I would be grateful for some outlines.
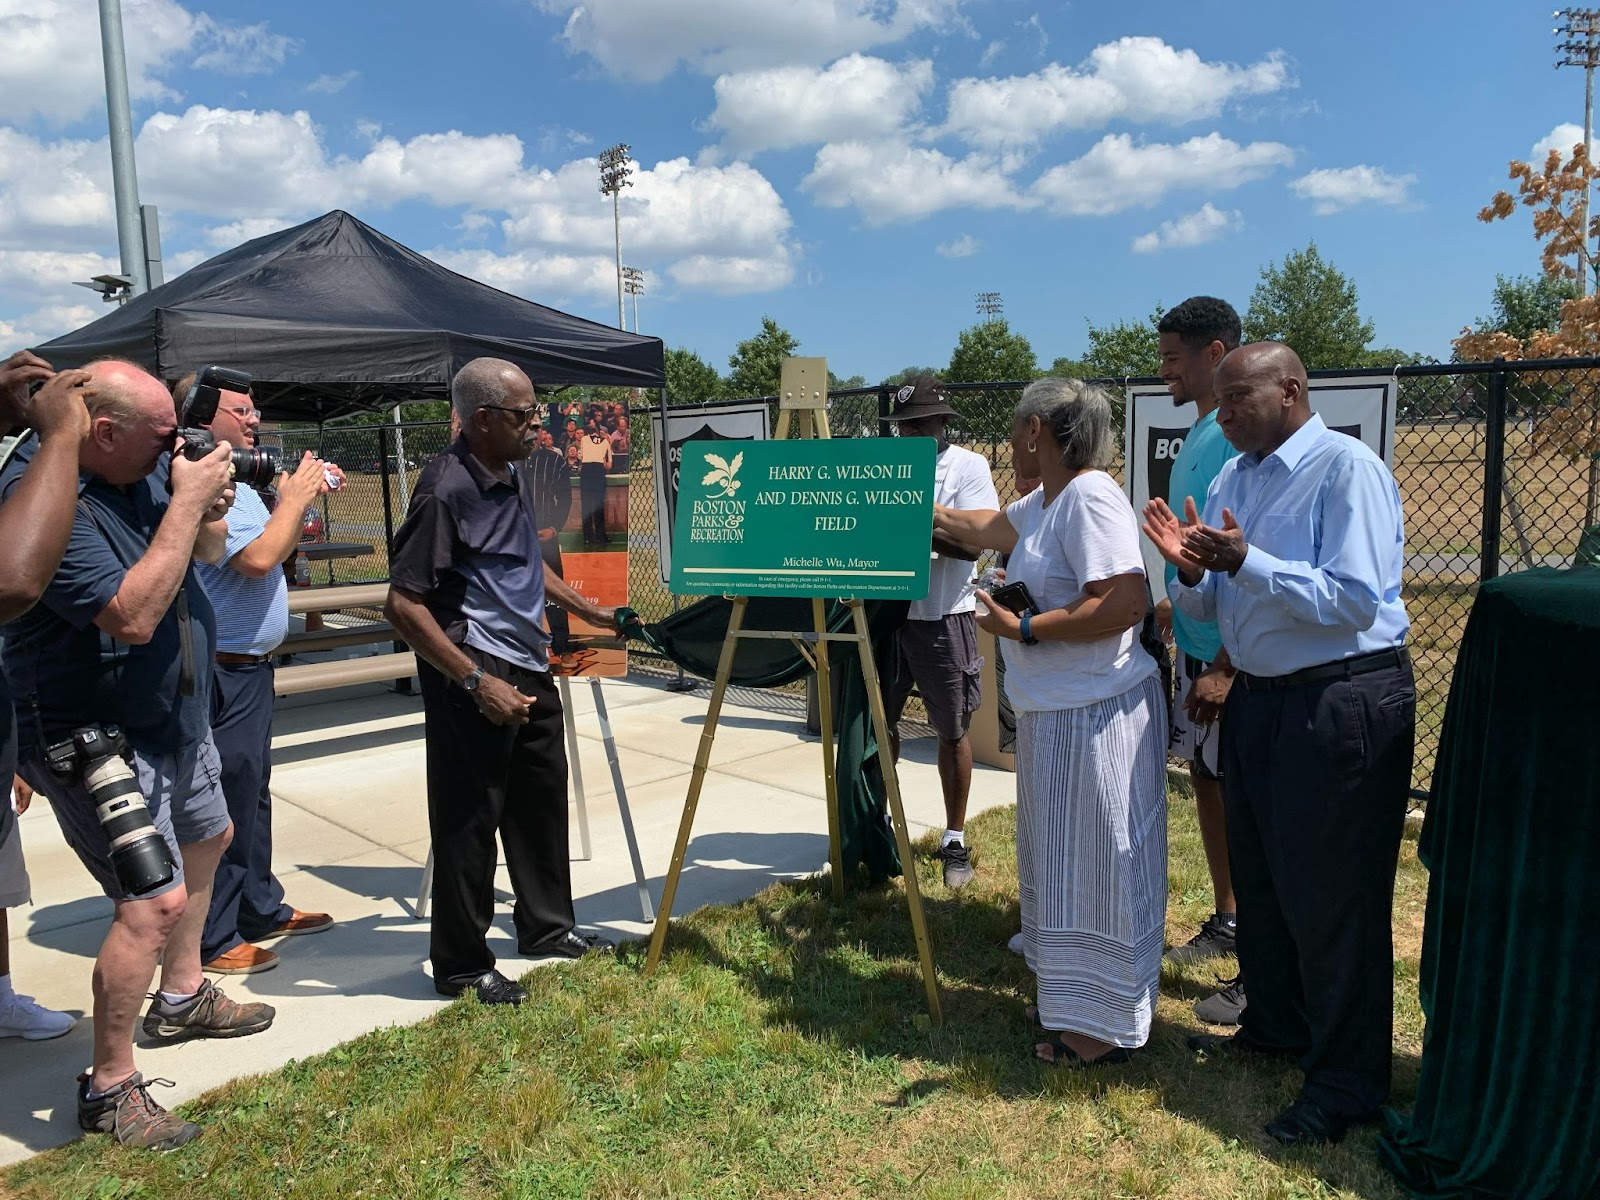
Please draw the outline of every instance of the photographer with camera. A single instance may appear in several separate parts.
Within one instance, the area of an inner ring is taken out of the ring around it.
[[[181,379],[173,389],[185,426],[205,428],[213,439],[252,453],[253,478],[277,479],[278,504],[271,514],[253,486],[239,486],[230,514],[223,562],[198,565],[197,574],[218,616],[210,728],[221,764],[221,784],[234,834],[218,866],[201,943],[203,969],[216,974],[246,974],[276,967],[279,955],[254,943],[287,935],[321,932],[333,925],[329,914],[303,912],[284,902],[284,889],[272,872],[270,750],[275,674],[272,655],[288,630],[287,581],[281,565],[296,553],[306,512],[344,478],[338,468],[305,451],[294,471],[279,475],[276,453],[257,446],[261,414],[253,405],[248,375],[209,368]]]
[[[19,351],[0,365],[0,434],[33,431],[37,436],[36,460],[46,465],[18,487],[0,510],[0,623],[18,619],[38,602],[61,560],[72,528],[79,450],[89,424],[81,393],[88,376],[75,370],[55,374],[49,364],[26,351]],[[14,814],[25,811],[32,793],[20,780],[14,796],[0,799],[0,1036],[39,1040],[63,1035],[75,1025],[75,1019],[15,993],[10,978],[8,909],[31,902],[31,888]],[[10,695],[0,673],[0,787],[11,793],[16,763],[14,718]]]
[[[83,393],[90,424],[79,455],[76,507],[65,556],[37,606],[4,627],[6,680],[17,705],[19,774],[49,799],[64,837],[116,907],[93,973],[93,1067],[78,1078],[78,1121],[84,1130],[111,1133],[121,1144],[168,1151],[194,1138],[200,1130],[157,1105],[132,1060],[133,1025],[159,961],[162,976],[142,1025],[146,1036],[162,1042],[197,1036],[241,1036],[267,1029],[275,1014],[266,1004],[236,1004],[202,975],[199,945],[215,868],[231,832],[208,725],[215,618],[190,566],[194,558],[217,562],[224,553],[234,456],[225,442],[196,461],[183,453],[170,396],[161,383],[135,364],[110,359],[89,365]],[[0,500],[10,499],[61,467],[47,460],[40,439],[29,439],[0,474]]]

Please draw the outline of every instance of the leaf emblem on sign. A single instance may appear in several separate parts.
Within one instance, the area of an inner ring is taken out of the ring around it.
[[[712,468],[702,480],[702,485],[720,489],[718,494],[724,498],[732,498],[742,485],[736,477],[742,465],[743,453],[739,452],[729,461],[714,453],[707,453],[703,456],[707,464]]]

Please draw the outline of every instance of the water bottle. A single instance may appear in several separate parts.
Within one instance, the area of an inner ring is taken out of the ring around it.
[[[311,582],[311,574],[309,560],[303,552],[297,552],[296,558],[295,583],[297,587],[309,587]]]

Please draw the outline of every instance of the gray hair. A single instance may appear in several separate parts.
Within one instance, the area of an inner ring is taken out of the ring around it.
[[[1063,466],[1072,471],[1104,468],[1110,463],[1114,450],[1111,401],[1102,388],[1080,380],[1050,377],[1037,380],[1025,388],[1016,410],[1016,418],[1022,420],[1036,415],[1057,444]]]
[[[508,395],[510,387],[519,379],[526,381],[526,376],[519,367],[509,361],[486,357],[482,357],[470,361],[457,372],[451,383],[451,398],[453,407],[465,427],[477,410],[483,407],[503,404]]]

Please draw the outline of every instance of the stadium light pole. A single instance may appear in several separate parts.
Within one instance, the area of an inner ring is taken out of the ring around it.
[[[144,222],[139,203],[120,0],[99,0],[99,8],[114,196],[122,274],[127,283],[124,296],[137,296],[150,289]],[[112,292],[102,292],[110,299]]]
[[[984,317],[986,322],[991,322],[998,318],[1003,312],[1003,305],[1000,293],[996,292],[983,292],[976,295],[977,312]]]
[[[601,194],[610,196],[613,202],[616,256],[618,319],[620,329],[626,329],[624,302],[624,282],[620,240],[620,218],[619,197],[622,187],[633,186],[627,177],[631,174],[628,144],[617,144],[603,151],[599,157]]]
[[[624,266],[622,270],[625,292],[633,298],[634,333],[639,333],[638,298],[644,290],[644,274],[641,269]]]
[[[1563,39],[1555,48],[1558,57],[1554,67],[1582,67],[1585,72],[1585,100],[1583,134],[1583,144],[1587,153],[1591,144],[1594,83],[1594,71],[1600,64],[1600,9],[1566,8],[1557,11],[1552,15],[1562,23],[1552,32]],[[1589,211],[1590,187],[1587,178],[1584,184],[1579,227],[1581,251],[1579,258],[1580,295],[1588,296],[1592,263],[1589,248]]]

